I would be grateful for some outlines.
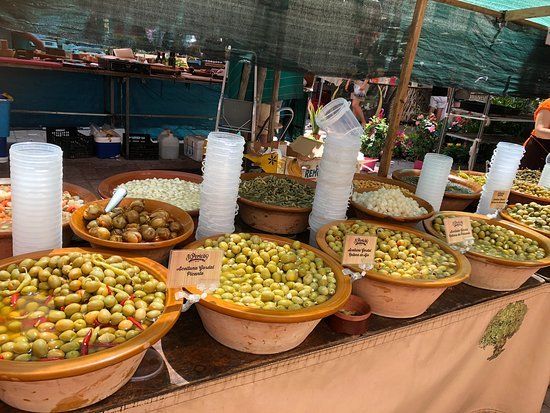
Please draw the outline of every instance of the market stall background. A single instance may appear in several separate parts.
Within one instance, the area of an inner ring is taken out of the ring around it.
[[[201,51],[220,56],[227,45],[256,52],[260,63],[266,66],[327,75],[350,76],[398,74],[414,7],[413,0],[395,0],[354,2],[312,1],[245,2],[222,0],[192,1],[131,1],[121,4],[104,1],[84,1],[65,0],[55,3],[26,0],[4,6],[0,12],[0,26],[108,45],[150,50],[165,48],[181,51]],[[495,18],[437,2],[430,2],[420,40],[413,76],[414,80],[483,91],[494,94],[547,95],[549,91],[550,52],[544,43],[545,31],[509,22],[505,25],[497,24]],[[539,1],[509,1],[504,5],[484,0],[472,2],[495,10],[541,6]],[[540,27],[548,25],[548,18],[535,19]]]

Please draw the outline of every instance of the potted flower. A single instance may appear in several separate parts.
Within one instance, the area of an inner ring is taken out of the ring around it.
[[[439,136],[438,131],[439,127],[435,115],[426,116],[419,114],[415,120],[415,127],[413,131],[410,135],[411,144],[410,145],[410,154],[414,161],[414,169],[422,169],[422,161],[425,155],[430,152],[433,152],[436,148]]]

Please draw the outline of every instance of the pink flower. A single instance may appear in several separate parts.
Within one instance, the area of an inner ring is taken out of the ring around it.
[[[417,116],[417,119],[421,119],[419,120],[424,119],[424,115],[421,114]]]
[[[433,125],[427,128],[430,133],[434,133],[436,130],[436,129],[435,125]]]
[[[421,123],[418,121],[416,121],[415,124],[417,126]]]
[[[379,112],[378,116],[380,119],[384,118],[384,109],[382,108]]]

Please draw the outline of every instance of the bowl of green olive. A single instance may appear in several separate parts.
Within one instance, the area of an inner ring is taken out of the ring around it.
[[[188,249],[221,249],[225,251],[221,270],[219,287],[197,303],[197,309],[206,330],[214,339],[226,346],[239,351],[256,354],[274,354],[292,349],[304,341],[321,319],[337,312],[347,301],[351,293],[351,285],[349,277],[344,276],[340,265],[325,253],[297,241],[272,235],[239,233],[216,236],[199,240],[188,245]],[[193,293],[200,293],[195,288],[186,288]]]
[[[440,208],[441,210],[462,211],[475,201],[479,200],[482,190],[482,186],[475,182],[470,180],[464,179],[456,175],[450,174],[442,203]],[[417,169],[403,169],[392,172],[392,178],[406,184],[408,189],[414,192],[418,183],[421,171]]]
[[[311,211],[315,192],[315,182],[300,177],[278,174],[256,173],[246,173],[241,175],[241,179],[238,202],[239,206],[239,215],[244,222],[251,227],[261,231],[277,234],[296,234],[307,230],[309,215]]]
[[[520,225],[526,226],[550,238],[550,205],[542,205],[535,202],[531,202],[527,204],[518,203],[509,205],[504,209],[500,211],[500,216],[506,220],[513,222]]]
[[[471,277],[465,282],[470,285],[479,288],[497,291],[512,291],[517,289],[530,277],[540,269],[550,265],[550,239],[539,233],[524,226],[502,220],[490,219],[484,215],[461,212],[449,211],[439,213],[424,222],[424,226],[429,233],[445,240],[445,230],[443,221],[445,217],[467,216],[471,218],[472,231],[474,239],[472,244],[467,246],[468,250],[465,254],[470,262],[472,267]]]
[[[86,204],[74,212],[71,218],[70,225],[76,235],[80,238],[90,243],[92,247],[107,250],[116,253],[138,254],[159,262],[164,261],[175,246],[183,243],[192,236],[194,228],[193,220],[187,212],[170,204],[155,200],[124,198],[118,206],[108,213],[104,211],[110,199],[101,200]]]
[[[370,305],[374,314],[395,318],[408,318],[417,316],[425,312],[429,307],[447,288],[460,283],[467,279],[471,269],[468,260],[435,237],[409,227],[366,220],[348,220],[346,221],[335,221],[324,226],[317,232],[316,240],[320,249],[339,261],[342,259],[344,241],[347,235],[360,235],[377,237],[377,244],[373,267],[369,269],[363,269],[355,265],[345,265],[353,271],[364,274],[363,278],[353,282],[353,294],[360,296]]]
[[[176,321],[180,313],[182,301],[175,298],[175,290],[166,287],[167,269],[148,258],[125,258],[98,250],[82,248],[68,248],[20,255],[0,261],[0,382],[0,400],[16,408],[36,412],[63,412],[85,407],[106,398],[123,386],[130,379],[142,360],[146,350],[165,335]]]

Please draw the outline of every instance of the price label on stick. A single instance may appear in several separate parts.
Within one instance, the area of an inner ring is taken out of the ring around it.
[[[490,208],[499,210],[505,208],[507,203],[510,192],[509,190],[505,191],[501,191],[497,190],[493,192],[492,198],[490,204]]]
[[[222,262],[225,251],[218,249],[213,249],[207,250],[203,249],[201,250],[173,250],[170,255],[168,279],[167,283],[169,288],[195,287],[203,291],[207,289],[214,289],[218,287],[220,279]]]
[[[470,217],[466,216],[458,216],[454,217],[449,217],[444,219],[444,224],[447,243],[452,244],[459,243],[468,240],[473,239],[471,223]]]
[[[377,237],[372,236],[352,235],[345,236],[344,244],[344,248],[342,260],[342,264],[347,265],[356,265],[363,264],[368,265],[374,263]]]

